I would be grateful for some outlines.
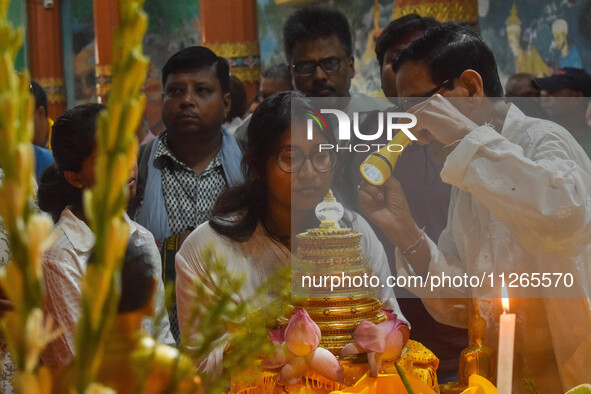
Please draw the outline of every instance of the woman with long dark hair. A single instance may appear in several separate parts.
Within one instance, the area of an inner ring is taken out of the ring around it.
[[[43,270],[46,292],[44,309],[45,313],[51,314],[60,326],[64,327],[64,333],[48,345],[42,356],[43,364],[52,368],[60,368],[72,361],[75,352],[74,345],[75,326],[80,315],[81,284],[95,240],[94,235],[88,225],[83,206],[83,191],[95,184],[96,134],[96,121],[99,114],[105,107],[99,104],[84,104],[68,110],[55,121],[52,130],[51,142],[55,164],[47,168],[40,178],[38,200],[40,209],[50,214],[56,222],[53,235],[58,238],[54,245],[43,255]],[[162,315],[158,312],[164,308],[164,288],[160,278],[161,267],[155,242],[150,233],[125,215],[131,231],[141,237],[144,247],[155,249],[151,255],[156,257],[152,263],[159,280],[155,301],[157,317]],[[168,344],[174,344],[170,329],[168,318],[163,318],[156,330],[150,321],[146,320],[142,327],[151,334],[158,332],[158,339]]]
[[[319,150],[319,144],[336,144],[335,138],[329,131],[322,132],[315,127],[311,141],[307,137],[305,111],[292,110],[292,104],[298,104],[304,97],[297,92],[282,92],[269,97],[254,112],[248,128],[248,149],[243,160],[244,183],[223,193],[217,200],[211,220],[198,227],[186,240],[176,257],[177,279],[176,289],[179,324],[183,337],[190,337],[194,330],[186,325],[191,317],[191,304],[196,302],[194,295],[195,281],[209,289],[215,294],[216,282],[200,260],[199,254],[206,245],[212,244],[219,256],[225,255],[228,271],[244,273],[245,283],[236,298],[247,299],[278,267],[290,265],[292,246],[292,235],[319,226],[314,212],[316,205],[322,201],[330,186],[331,174],[336,162],[336,153],[331,150]],[[391,274],[384,250],[369,225],[362,217],[351,211],[346,211],[344,218],[347,226],[363,234],[362,247],[367,264],[384,285]],[[206,372],[221,372],[224,339],[200,366]],[[392,289],[386,286],[377,290],[385,308],[392,309],[403,319]]]

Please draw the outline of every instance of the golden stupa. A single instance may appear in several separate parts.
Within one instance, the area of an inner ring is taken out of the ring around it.
[[[315,210],[320,223],[318,228],[310,229],[296,236],[297,244],[292,276],[296,282],[296,286],[306,285],[307,297],[292,299],[295,308],[304,308],[320,328],[322,335],[320,346],[338,355],[343,347],[353,341],[352,334],[359,323],[366,320],[376,324],[386,321],[387,317],[381,310],[382,302],[378,300],[376,288],[360,286],[364,277],[371,277],[372,271],[365,263],[360,241],[362,234],[340,226],[339,222],[344,212],[342,205],[336,201],[331,190]]]
[[[352,334],[358,324],[365,320],[378,324],[387,320],[386,314],[381,311],[382,303],[377,297],[377,289],[369,287],[357,286],[353,283],[341,283],[337,286],[331,286],[330,281],[321,286],[318,280],[335,276],[370,277],[373,273],[365,262],[361,245],[362,234],[338,225],[344,213],[342,205],[336,201],[330,190],[324,199],[316,208],[316,215],[321,225],[296,236],[296,247],[295,258],[292,264],[292,303],[294,307],[293,314],[303,307],[321,330],[320,347],[328,350],[338,357],[343,347],[354,341]],[[344,381],[340,383],[332,381],[309,369],[308,373],[301,383],[278,388],[275,383],[278,371],[261,369],[260,362],[232,378],[232,387],[231,392],[241,394],[269,394],[278,392],[299,393],[327,393],[353,386],[368,372],[367,354],[363,353],[338,360],[344,369]],[[418,379],[434,389],[437,387],[436,370],[439,362],[432,352],[417,342],[410,340],[400,359],[384,361],[380,373],[387,374],[396,374],[395,361],[401,366],[408,376]],[[287,319],[280,321],[280,326],[287,326]],[[311,279],[306,283],[306,277]],[[316,278],[315,284],[312,278]]]

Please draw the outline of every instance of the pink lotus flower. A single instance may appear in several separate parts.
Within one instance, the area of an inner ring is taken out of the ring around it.
[[[287,326],[284,330],[274,330],[270,333],[270,337],[275,346],[275,352],[270,358],[263,361],[263,367],[269,369],[281,368],[277,380],[278,384],[298,384],[307,373],[309,368],[329,379],[339,382],[344,381],[344,370],[334,355],[329,351],[319,347],[321,335],[320,329],[304,309],[301,309],[291,317]]]
[[[349,344],[344,347],[341,352],[341,358],[354,354],[367,353],[368,361],[370,368],[370,377],[377,377],[381,364],[382,360],[389,360],[399,358],[410,336],[410,331],[407,325],[397,318],[396,314],[391,313],[391,311],[383,310],[387,317],[387,321],[377,325],[368,321],[364,321],[359,324],[352,335],[355,342]]]

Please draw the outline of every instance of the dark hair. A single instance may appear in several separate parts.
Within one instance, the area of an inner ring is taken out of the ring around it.
[[[47,95],[43,87],[36,82],[31,80],[30,85],[30,89],[35,99],[35,109],[41,106],[45,109],[46,116],[48,113],[48,102]]]
[[[351,56],[353,48],[350,25],[344,14],[338,10],[333,8],[312,6],[299,9],[291,14],[284,26],[283,31],[283,35],[284,47],[287,59],[291,62],[291,56],[296,43],[303,41],[312,40],[329,37],[333,34],[337,35],[347,56]]]
[[[190,46],[179,51],[170,57],[162,69],[162,86],[165,86],[168,76],[189,69],[201,69],[207,67],[216,66],[216,73],[221,87],[222,93],[229,93],[230,85],[229,67],[227,61],[223,58],[218,56],[208,48],[201,46]]]
[[[472,69],[479,73],[483,81],[484,94],[489,97],[503,97],[503,89],[499,78],[495,59],[491,50],[477,34],[470,30],[454,23],[448,22],[440,26],[428,29],[424,34],[415,40],[398,56],[393,65],[395,71],[397,72],[402,64],[409,61],[424,63],[428,68],[431,79],[435,83],[441,83],[447,79],[454,79],[460,76],[465,70]]]
[[[158,250],[155,244],[149,245],[150,240],[142,237],[140,231],[135,231],[129,235],[126,249],[121,268],[120,281],[120,297],[118,307],[118,313],[138,310],[144,307],[150,299],[155,272],[154,262],[159,263],[160,257]],[[88,265],[92,265],[96,264],[96,256],[93,249],[88,261]]]
[[[432,27],[438,26],[442,24],[435,19],[430,17],[422,17],[416,14],[408,14],[392,21],[387,25],[378,38],[376,42],[375,51],[380,69],[382,69],[383,59],[388,48],[398,43],[406,40],[410,37],[423,32]]]
[[[118,309],[119,313],[137,310],[143,308],[150,299],[155,272],[153,262],[160,262],[160,257],[157,249],[155,245],[149,245],[144,238],[140,236],[140,231],[130,234],[121,270],[121,294]]]
[[[247,110],[247,98],[246,91],[243,84],[240,79],[235,76],[231,75],[230,78],[230,88],[229,90],[231,98],[231,103],[230,110],[227,117],[227,120],[230,121],[236,117],[242,118]]]
[[[306,121],[304,108],[311,106],[306,104],[305,97],[302,93],[295,91],[287,91],[274,94],[262,102],[254,112],[247,129],[248,147],[242,162],[242,169],[244,174],[245,182],[239,186],[226,190],[216,201],[210,221],[210,226],[219,234],[239,242],[244,242],[248,240],[261,220],[267,206],[267,194],[268,186],[266,178],[267,163],[269,158],[274,154],[273,150],[282,134],[289,129],[293,122]],[[325,132],[328,142],[336,144],[334,135],[330,132]],[[292,113],[292,102],[297,99],[297,107]]]
[[[262,72],[262,77],[269,79],[283,79],[287,83],[291,90],[293,90],[292,78],[291,75],[290,70],[288,65],[284,63],[280,63],[272,66],[268,68]]]
[[[39,180],[38,201],[40,209],[51,214],[56,222],[65,206],[82,204],[82,190],[71,185],[64,177],[64,171],[70,171],[77,172],[81,170],[83,162],[94,151],[96,144],[96,122],[99,112],[105,109],[104,105],[93,103],[78,106],[64,112],[61,116],[57,118],[52,127],[51,141],[52,151],[55,163],[50,166],[44,171]]]

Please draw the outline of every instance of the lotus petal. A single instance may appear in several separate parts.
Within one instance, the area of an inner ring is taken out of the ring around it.
[[[377,377],[380,369],[381,367],[382,359],[382,355],[379,353],[373,352],[369,352],[367,355],[369,366],[370,367],[369,376],[373,377]]]
[[[384,331],[380,329],[380,325],[376,325],[366,320],[360,323],[355,330],[352,336],[359,345],[368,351],[383,353],[385,348],[385,335]],[[389,322],[385,322],[384,324]]]
[[[409,338],[410,332],[408,326],[399,320],[396,319],[387,321],[378,325],[380,330],[385,336],[385,349],[383,352],[383,359],[388,360],[398,358],[405,346]]]
[[[393,310],[391,309],[381,309],[382,312],[387,316],[387,320],[396,320],[397,318],[397,314],[393,313]]]
[[[367,350],[363,348],[358,344],[356,342],[352,342],[342,348],[340,355],[341,358],[344,358],[354,354],[364,353],[368,351]]]
[[[269,335],[270,340],[275,344],[282,344],[284,341],[284,329],[272,329],[274,330],[270,330]]]
[[[307,374],[308,366],[304,358],[305,357],[294,357],[286,364],[282,368],[277,378],[277,383],[281,385],[290,384],[295,384],[300,383],[302,378]]]
[[[294,357],[293,353],[288,350],[284,344],[276,345],[273,353],[269,357],[264,359],[261,364],[263,368],[269,369],[273,369],[281,367],[284,365]]]
[[[321,375],[334,381],[343,382],[344,378],[344,370],[342,366],[331,352],[323,348],[319,347],[306,357],[309,366]]]
[[[285,343],[289,350],[297,356],[303,356],[311,352],[319,346],[321,335],[319,327],[310,317],[305,309],[301,309],[291,317],[285,331]]]

